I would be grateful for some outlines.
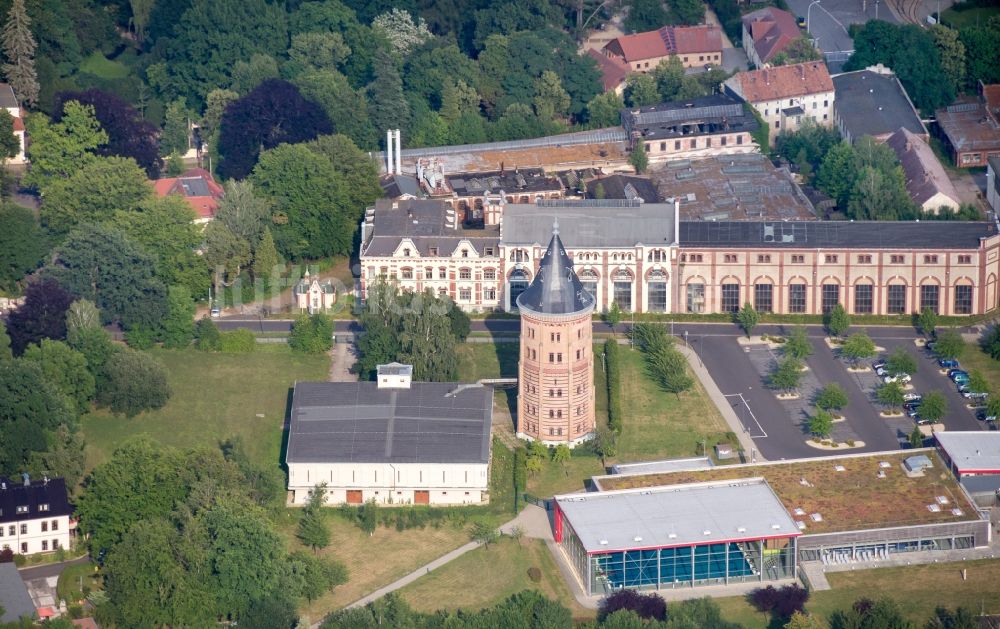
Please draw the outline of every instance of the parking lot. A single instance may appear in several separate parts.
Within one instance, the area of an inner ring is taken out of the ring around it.
[[[879,414],[882,408],[875,400],[877,377],[873,372],[849,372],[845,362],[837,357],[823,340],[823,331],[817,327],[808,328],[814,351],[806,362],[809,368],[800,387],[800,401],[781,401],[766,385],[771,364],[782,356],[779,350],[769,350],[766,345],[746,346],[740,344],[730,328],[699,325],[678,326],[674,333],[680,336],[688,330],[688,342],[701,358],[762,455],[769,460],[776,460],[829,455],[832,451],[816,449],[806,444],[808,416],[813,412],[811,401],[820,386],[836,381],[848,394],[850,404],[842,411],[846,421],[836,423],[832,437],[841,443],[850,439],[865,442],[864,447],[840,451],[855,453],[898,449],[906,444],[915,424],[909,417],[885,418]],[[868,331],[877,345],[885,349],[887,354],[897,347],[904,347],[918,359],[919,368],[912,376],[913,391],[922,394],[935,390],[943,391],[948,403],[948,411],[943,421],[948,430],[984,430],[983,426],[966,406],[966,401],[946,375],[939,373],[934,357],[914,344],[915,335],[906,328],[873,328]],[[761,326],[760,333],[783,334],[787,332],[783,326]]]

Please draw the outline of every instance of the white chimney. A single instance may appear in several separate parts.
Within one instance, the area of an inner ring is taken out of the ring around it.
[[[402,174],[401,163],[401,133],[399,129],[396,129],[395,132],[396,147],[395,148],[395,172],[398,174]]]
[[[388,129],[387,133],[386,156],[386,170],[389,175],[393,174],[393,131]]]
[[[394,362],[387,364],[377,366],[377,385],[378,389],[408,389],[411,387],[413,366]]]

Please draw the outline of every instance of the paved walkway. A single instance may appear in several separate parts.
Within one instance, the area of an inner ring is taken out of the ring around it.
[[[352,374],[350,370],[357,358],[357,351],[354,342],[338,342],[333,345],[330,352],[331,360],[329,378],[330,382],[352,382],[357,381],[356,375]]]

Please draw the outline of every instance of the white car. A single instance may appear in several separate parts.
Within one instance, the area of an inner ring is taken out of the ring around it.
[[[910,401],[919,400],[923,398],[920,394],[912,392],[908,392],[903,395],[904,401]]]
[[[903,373],[905,374],[885,375],[882,379],[884,383],[900,382],[904,384],[911,382],[911,375]]]
[[[213,318],[217,318],[221,316],[221,311],[219,307],[215,306],[211,308],[210,312],[210,316]]]

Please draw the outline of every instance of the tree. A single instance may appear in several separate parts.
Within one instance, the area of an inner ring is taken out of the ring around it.
[[[923,447],[924,439],[924,435],[919,425],[915,425],[913,429],[908,436],[908,441],[911,447],[916,448]]]
[[[823,438],[828,438],[832,432],[833,424],[833,416],[828,412],[823,410],[819,410],[809,419],[809,431],[818,437]]]
[[[59,340],[66,339],[66,313],[75,298],[52,278],[45,278],[40,281],[29,284],[25,292],[25,302],[9,315],[7,321],[7,331],[10,337],[11,348],[14,354],[19,356],[31,343],[37,343],[44,338]]]
[[[84,331],[90,329],[101,329],[101,321],[100,312],[92,302],[85,299],[78,299],[72,303],[66,314],[67,336],[67,340],[71,346],[75,344]]]
[[[368,86],[369,112],[372,123],[377,130],[392,129],[408,129],[410,122],[410,108],[404,94],[402,82],[396,62],[390,53],[380,47],[375,53],[374,70],[374,81]]]
[[[964,353],[967,344],[959,331],[952,329],[948,329],[939,335],[933,347],[935,353],[942,359],[959,359]]]
[[[320,483],[310,490],[308,500],[298,527],[297,537],[306,545],[317,551],[328,546],[331,540],[330,532],[325,521],[322,509],[326,502],[326,483]]]
[[[934,336],[935,331],[938,321],[938,316],[936,312],[929,307],[925,307],[918,316],[917,323],[922,334],[926,336]]]
[[[333,325],[329,317],[323,314],[319,313],[311,315],[303,314],[293,323],[288,343],[293,351],[305,353],[323,353],[328,351],[332,348]]]
[[[0,361],[11,360],[13,356],[10,345],[11,345],[10,337],[7,332],[6,324],[0,319]]]
[[[17,156],[20,151],[20,140],[14,131],[14,119],[8,111],[5,109],[0,112],[0,165],[5,165],[8,160]]]
[[[372,22],[372,29],[387,40],[396,54],[404,58],[415,48],[432,39],[433,35],[429,30],[424,18],[413,19],[409,12],[394,7],[391,11],[378,15]]]
[[[953,611],[946,607],[940,606],[935,608],[934,615],[927,625],[928,629],[976,629],[980,626],[978,615],[973,611],[965,607],[958,607]]]
[[[171,394],[165,370],[161,364],[149,354],[133,350],[126,350],[112,355],[106,364],[107,380],[99,395],[100,402],[109,407],[112,412],[124,414],[130,418],[146,410],[161,408],[165,405]]]
[[[876,355],[876,348],[874,342],[866,333],[860,332],[851,335],[845,341],[841,347],[841,355],[849,360],[855,366],[861,361]]]
[[[282,270],[279,256],[269,227],[265,227],[262,236],[253,251],[253,264],[252,269],[254,278],[263,280],[270,285],[275,286],[271,282],[271,278],[279,278]]]
[[[251,257],[251,252],[249,243],[231,231],[223,222],[213,221],[206,227],[204,237],[204,258],[214,274],[214,283],[217,287],[221,285],[231,285],[240,274],[242,269],[250,263]]]
[[[307,32],[293,35],[288,53],[290,59],[284,66],[287,75],[297,77],[305,72],[314,71],[333,70],[343,62],[352,52],[340,33],[314,32]]]
[[[218,328],[210,318],[202,318],[197,322],[195,335],[196,337],[196,348],[202,351],[221,351],[221,336]]]
[[[130,19],[130,25],[136,36],[137,41],[141,44],[144,40],[152,11],[157,0],[128,0],[132,15]]]
[[[38,268],[41,264],[50,247],[47,236],[37,223],[31,210],[12,203],[1,203],[0,208],[0,224],[3,228],[0,232],[0,291],[15,292],[19,283],[25,276]]]
[[[232,68],[232,81],[229,87],[240,94],[245,94],[267,80],[281,78],[277,60],[271,55],[258,53],[251,56],[249,60],[238,60]]]
[[[165,348],[187,348],[191,343],[194,336],[194,324],[195,304],[189,290],[183,286],[172,286],[168,288],[167,307],[167,315],[163,321],[162,340]]]
[[[748,338],[750,338],[752,331],[760,321],[760,315],[753,307],[750,302],[746,302],[743,307],[736,313],[735,317],[737,321],[744,330]]]
[[[858,175],[857,155],[852,145],[847,142],[841,142],[834,145],[822,159],[821,165],[817,172],[815,183],[817,188],[837,200],[838,206],[846,209],[849,194]]]
[[[201,129],[204,134],[204,139],[210,139],[211,145],[215,147],[216,141],[216,137],[225,111],[229,104],[239,99],[241,95],[234,91],[226,89],[212,89],[206,96],[205,112],[201,120]]]
[[[808,338],[807,333],[805,328],[801,326],[796,326],[789,334],[784,345],[783,351],[785,356],[797,359],[803,361],[811,355],[813,351],[813,347]]]
[[[620,122],[620,112],[625,106],[622,96],[612,91],[596,95],[587,105],[587,110],[588,122],[595,127],[602,127],[617,126]]]
[[[655,593],[642,593],[632,589],[623,589],[615,592],[606,597],[601,601],[597,617],[602,621],[612,614],[625,610],[633,612],[640,618],[647,620],[662,621],[667,618],[667,604],[661,596]]]
[[[303,98],[294,84],[278,79],[271,79],[263,82],[243,97],[227,105],[220,122],[218,149],[222,162],[219,167],[220,174],[227,178],[242,179],[250,173],[256,163],[261,150],[271,149],[283,143],[294,144],[310,140],[320,135],[333,132],[332,124],[324,111],[316,104]]]
[[[95,378],[88,370],[85,357],[61,340],[43,339],[39,343],[28,346],[23,355],[23,360],[35,363],[39,368],[47,382],[60,392],[77,412],[82,412],[88,408],[95,394]]]
[[[6,62],[3,66],[3,73],[13,90],[18,101],[33,107],[37,102],[40,90],[35,67],[34,57],[36,43],[30,27],[31,23],[23,0],[12,0],[7,20],[4,26],[0,40]]]
[[[982,80],[985,85],[1000,82],[1000,70],[995,62],[995,52],[1000,44],[1000,21],[994,16],[984,23],[980,22],[974,25],[963,28],[959,31],[959,39],[965,48],[966,66],[966,86],[977,80]]]
[[[913,625],[896,602],[889,598],[883,598],[873,601],[867,598],[862,598],[855,601],[851,608],[847,610],[834,612],[831,616],[831,625],[835,627],[879,628],[883,627],[887,628],[910,629]]]
[[[484,522],[477,522],[473,524],[471,535],[473,540],[483,545],[488,549],[490,544],[496,541],[499,537],[499,532],[495,526]]]
[[[553,449],[552,460],[564,468],[571,456],[571,449],[565,444],[559,444]]]
[[[677,19],[677,23],[687,25],[696,25],[705,22],[705,5],[699,0],[670,0],[670,5],[673,13]]]
[[[570,106],[570,97],[562,85],[559,75],[550,70],[546,70],[535,82],[535,91],[534,106],[536,115],[542,120],[550,121],[556,118],[564,118]]]
[[[943,418],[947,412],[947,401],[943,393],[935,390],[928,393],[923,397],[919,410],[919,417],[924,420],[927,420],[933,423]]]
[[[225,186],[225,195],[220,201],[215,216],[216,220],[222,223],[234,234],[252,245],[257,243],[270,222],[273,202],[268,198],[255,194],[254,185],[250,180],[244,181],[228,181]]]
[[[118,210],[136,210],[142,201],[150,197],[151,193],[144,171],[131,158],[103,157],[87,161],[68,178],[54,180],[45,187],[43,204],[40,213],[42,223],[51,231],[58,235],[66,234],[79,224],[108,222]]]
[[[849,399],[846,391],[838,383],[830,383],[822,388],[818,393],[814,402],[817,408],[825,411],[840,410],[848,405]]]
[[[336,586],[347,582],[347,568],[340,562],[326,560],[300,552],[294,552],[289,557],[289,565],[291,577],[295,582],[295,587],[307,601],[313,601],[331,590]],[[293,619],[296,615],[293,605],[292,615]]]
[[[850,326],[850,318],[843,306],[839,303],[832,308],[832,310],[824,315],[825,321],[825,326],[830,334],[835,337],[840,336],[846,333]]]
[[[949,81],[953,90],[956,94],[961,92],[965,85],[966,71],[966,57],[965,46],[959,37],[959,31],[940,24],[935,24],[928,29],[940,56],[942,72],[942,77]]]
[[[877,398],[880,403],[891,408],[896,409],[902,406],[905,400],[904,397],[905,391],[903,385],[898,380],[880,385],[876,391]]]
[[[160,139],[160,149],[163,154],[170,155],[183,155],[189,150],[189,134],[188,130],[189,114],[185,99],[180,97],[169,104],[166,109],[164,127]]]
[[[977,393],[990,393],[992,388],[988,379],[984,376],[982,372],[978,370],[971,370],[968,386],[969,391]]]
[[[916,358],[903,347],[899,347],[890,354],[886,362],[886,367],[887,371],[893,374],[911,374],[916,373],[918,366]]]
[[[31,170],[25,178],[24,185],[37,189],[41,188],[54,179],[70,177],[89,160],[95,159],[94,150],[108,142],[108,135],[101,127],[96,118],[93,106],[85,106],[73,100],[63,103],[61,120],[51,123],[45,116],[33,116],[28,118],[26,134],[33,139],[28,152],[32,166]]]
[[[798,388],[802,377],[802,363],[798,360],[794,358],[786,358],[777,364],[768,379],[768,385],[772,388],[790,392]]]
[[[377,525],[378,519],[378,515],[377,511],[379,507],[375,503],[374,499],[370,499],[358,508],[358,520],[360,528],[365,532],[372,536]]]
[[[772,59],[772,65],[779,66],[783,65],[794,64],[821,59],[821,55],[813,45],[809,38],[800,36],[792,41],[780,52]]]
[[[629,162],[635,169],[637,174],[642,174],[648,166],[649,162],[644,142],[638,141],[629,156]]]
[[[159,155],[159,128],[143,118],[135,108],[117,95],[97,89],[92,89],[82,92],[62,92],[57,94],[52,120],[58,124],[67,113],[66,104],[74,101],[84,106],[93,107],[93,113],[101,128],[107,135],[106,141],[101,143],[95,151],[97,155],[108,157],[114,156],[134,159],[150,178],[154,179],[159,175],[162,165]]]
[[[445,301],[449,306],[447,313],[449,318],[451,331],[457,343],[464,343],[468,337],[471,331],[471,322],[469,316],[449,299]]]
[[[668,17],[660,0],[631,0],[630,9],[624,24],[627,30],[634,33],[654,30],[668,24]]]
[[[661,96],[658,90],[655,78],[649,74],[633,73],[626,76],[625,101],[631,107],[640,107],[657,103],[661,101]]]

